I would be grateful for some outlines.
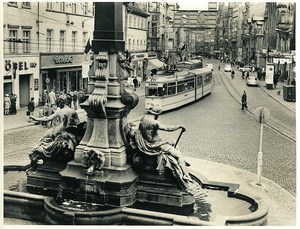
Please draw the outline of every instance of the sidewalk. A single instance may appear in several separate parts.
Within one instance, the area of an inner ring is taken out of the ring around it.
[[[278,82],[276,88],[270,89],[268,89],[267,90],[265,81],[259,81],[258,79],[258,83],[261,88],[268,94],[284,106],[290,110],[294,112],[296,112],[296,102],[293,102],[285,101],[283,97],[283,86],[288,84],[285,83],[287,82]]]

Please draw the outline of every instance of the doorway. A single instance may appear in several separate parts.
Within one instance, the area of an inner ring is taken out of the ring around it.
[[[19,95],[20,107],[22,107],[27,106],[30,99],[30,89],[29,91],[30,85],[30,75],[19,75]]]

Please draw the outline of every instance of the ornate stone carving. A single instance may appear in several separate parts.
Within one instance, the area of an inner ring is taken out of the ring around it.
[[[99,54],[95,59],[96,63],[95,78],[95,87],[93,92],[89,97],[88,101],[91,108],[94,112],[106,114],[105,105],[107,102],[107,98],[108,76],[109,72],[108,63],[109,58],[107,53],[99,53]]]
[[[105,154],[97,150],[93,150],[91,149],[86,151],[83,154],[82,162],[83,166],[88,167],[86,171],[87,176],[88,175],[92,175],[95,174],[95,170],[98,169],[102,169],[105,163]]]

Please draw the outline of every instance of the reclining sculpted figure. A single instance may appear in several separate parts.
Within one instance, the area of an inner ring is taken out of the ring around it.
[[[39,159],[52,158],[57,158],[63,161],[69,161],[73,159],[76,146],[78,145],[82,138],[85,132],[86,126],[86,122],[80,123],[77,112],[73,109],[68,106],[70,98],[66,95],[61,95],[58,100],[58,104],[60,109],[53,114],[47,117],[38,118],[31,116],[32,119],[36,121],[50,121],[56,118],[60,121],[57,125],[52,128],[47,130],[29,155],[31,162],[32,167],[35,168]]]
[[[130,140],[130,144],[137,148],[141,152],[147,155],[157,157],[157,165],[156,169],[160,171],[166,167],[170,169],[175,177],[176,177],[185,188],[188,188],[188,183],[193,181],[189,174],[185,161],[180,151],[176,148],[172,142],[162,140],[158,133],[159,130],[168,131],[168,132],[177,130],[181,128],[183,132],[186,129],[182,126],[168,126],[163,124],[157,120],[162,110],[155,108],[149,110],[149,113],[144,116],[141,120],[138,129],[134,129],[132,124],[127,124],[128,132],[128,136]]]

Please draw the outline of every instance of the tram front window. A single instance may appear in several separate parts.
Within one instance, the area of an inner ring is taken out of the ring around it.
[[[164,96],[165,94],[165,88],[163,87],[160,87],[156,88],[147,88],[146,92],[146,96]]]

